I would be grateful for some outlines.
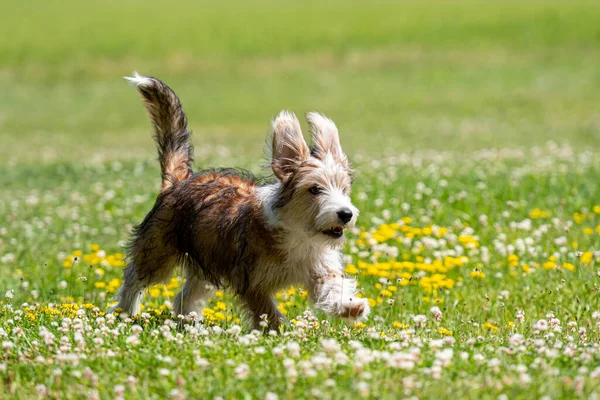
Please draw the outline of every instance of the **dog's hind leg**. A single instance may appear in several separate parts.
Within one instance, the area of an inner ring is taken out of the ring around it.
[[[119,302],[111,311],[119,309],[130,315],[135,315],[139,312],[142,295],[144,290],[151,285],[164,282],[169,279],[178,260],[178,252],[164,240],[165,234],[164,226],[155,222],[159,219],[151,214],[136,230],[134,239],[128,252],[128,263],[124,271],[124,281],[118,295]]]
[[[208,281],[200,278],[194,275],[189,275],[182,290],[178,293],[174,301],[173,310],[176,316],[182,315],[187,318],[191,312],[197,312],[199,320],[202,316],[202,311],[205,305],[215,292],[215,287]]]
[[[271,330],[278,330],[280,324],[286,319],[277,308],[272,295],[263,293],[256,291],[250,291],[241,296],[240,296],[247,308],[251,313],[254,328],[261,330],[267,327]]]
[[[139,313],[142,296],[145,289],[154,284],[167,281],[171,275],[176,264],[176,257],[170,257],[162,261],[160,268],[156,268],[155,262],[151,263],[155,265],[155,269],[149,274],[142,276],[145,266],[147,270],[148,259],[143,258],[137,262],[133,261],[128,264],[124,271],[124,282],[117,296],[119,300],[118,304],[110,310],[113,311],[120,309],[129,315],[135,315]]]

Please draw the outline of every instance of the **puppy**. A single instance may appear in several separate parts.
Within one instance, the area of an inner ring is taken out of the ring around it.
[[[333,316],[362,321],[370,314],[368,300],[355,296],[356,282],[343,276],[340,250],[347,229],[353,227],[359,214],[349,198],[352,182],[352,169],[340,145],[338,131],[334,122],[320,114],[312,112],[306,115],[313,143],[310,149],[305,142],[298,119],[293,113],[283,111],[271,122],[272,132],[269,141],[271,156],[270,166],[276,179],[271,183],[262,183],[247,172],[234,169],[213,169],[192,173],[193,152],[186,117],[178,97],[166,84],[155,78],[135,75],[126,79],[138,88],[153,124],[162,175],[162,188],[152,209],[134,232],[129,246],[123,284],[118,295],[119,301],[115,308],[132,315],[139,313],[142,292],[150,285],[166,281],[178,265],[182,266],[186,279],[183,289],[174,299],[174,315],[201,315],[202,307],[217,287],[228,286],[247,309],[255,328],[263,327],[266,320],[270,329],[277,329],[284,318],[275,305],[274,293],[290,285],[303,284],[316,307]]]

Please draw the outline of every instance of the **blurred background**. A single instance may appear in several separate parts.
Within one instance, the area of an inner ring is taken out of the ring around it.
[[[269,121],[280,109],[289,108],[299,114],[318,109],[337,121],[347,151],[374,154],[421,149],[467,151],[490,147],[532,147],[553,140],[580,148],[600,145],[600,2],[594,1],[368,1],[237,1],[217,2],[190,1],[85,1],[65,0],[3,3],[0,30],[0,159],[21,163],[62,160],[83,161],[95,158],[154,157],[149,124],[137,95],[121,77],[133,71],[162,78],[180,95],[194,132],[196,149],[225,147],[253,158],[260,156]]]

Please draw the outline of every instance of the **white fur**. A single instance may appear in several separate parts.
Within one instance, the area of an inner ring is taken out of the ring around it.
[[[274,204],[277,199],[277,194],[282,184],[278,182],[271,184],[262,186],[257,189],[256,194],[258,202],[262,205],[263,209],[263,213],[268,226],[272,228],[276,228],[281,224],[273,208]]]
[[[323,282],[318,284],[312,288],[314,295],[315,307],[324,311],[329,314],[337,316],[349,314],[349,310],[361,304],[363,305],[363,312],[359,315],[347,317],[352,320],[362,320],[366,319],[370,311],[368,300],[363,298],[356,297],[356,280],[343,277],[340,255],[337,251],[330,250],[324,253],[321,260],[321,266],[327,275]]]
[[[144,76],[139,75],[135,70],[132,77],[124,77],[129,83],[137,87],[144,87],[151,86],[153,83],[152,78]]]

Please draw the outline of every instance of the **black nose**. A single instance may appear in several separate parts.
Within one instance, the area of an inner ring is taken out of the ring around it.
[[[351,220],[353,215],[352,211],[348,208],[343,208],[339,210],[338,209],[337,214],[339,218],[342,223],[347,223]]]

